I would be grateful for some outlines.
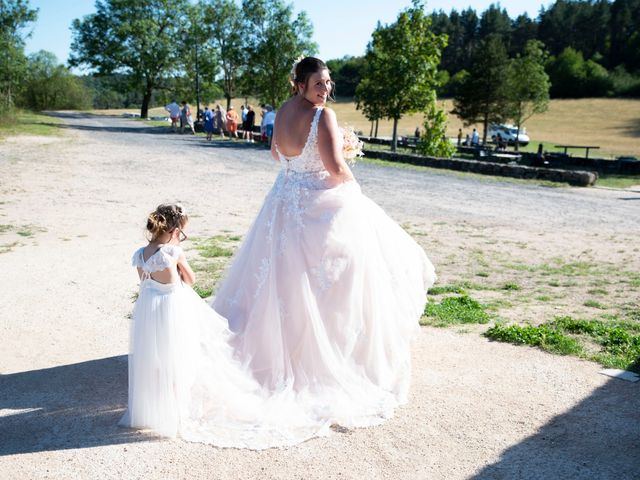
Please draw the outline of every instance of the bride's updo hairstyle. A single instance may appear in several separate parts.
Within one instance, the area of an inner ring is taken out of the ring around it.
[[[146,228],[150,235],[151,236],[150,241],[155,241],[162,233],[170,232],[177,228],[184,228],[188,221],[188,217],[183,208],[180,204],[161,204],[152,212],[148,216]]]
[[[292,95],[297,95],[299,92],[299,84],[301,83],[307,86],[310,76],[325,69],[330,72],[325,62],[315,57],[305,57],[294,64],[291,74]],[[334,93],[335,91],[335,84],[332,80],[331,85],[331,90],[328,95],[329,99],[335,101]]]

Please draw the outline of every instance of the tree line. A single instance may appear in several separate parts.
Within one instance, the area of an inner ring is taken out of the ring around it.
[[[524,13],[513,19],[496,3],[480,13],[471,8],[460,11],[454,9],[449,12],[440,11],[429,14],[434,34],[445,34],[449,40],[441,55],[438,93],[442,96],[456,96],[462,80],[469,72],[490,36],[502,43],[509,59],[524,54],[527,44],[533,40],[540,41],[546,53],[545,70],[550,77],[552,98],[572,98],[614,96],[640,96],[640,0],[556,0],[551,6],[542,9],[535,20]],[[333,71],[340,95],[352,96],[362,74],[364,57],[347,57],[332,61]]]

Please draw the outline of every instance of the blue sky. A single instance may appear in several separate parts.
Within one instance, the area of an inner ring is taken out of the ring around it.
[[[393,22],[397,16],[398,12],[411,4],[411,0],[298,0],[293,2],[295,12],[306,11],[314,25],[314,39],[319,46],[319,57],[325,60],[350,55],[362,55],[379,19],[383,24]],[[26,52],[30,53],[43,49],[53,52],[62,63],[67,61],[71,40],[70,27],[72,20],[94,12],[95,0],[31,0],[29,5],[39,9],[38,20],[32,28],[32,37],[26,41]],[[489,0],[433,0],[426,3],[427,11],[444,9],[447,13],[453,8],[460,10],[471,7],[480,12],[486,9],[493,2]],[[505,2],[504,6],[512,18],[526,11],[532,19],[537,16],[542,6],[547,6],[554,2],[547,0],[524,0],[516,2]]]

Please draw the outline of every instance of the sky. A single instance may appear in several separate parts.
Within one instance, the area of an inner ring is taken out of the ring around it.
[[[295,12],[306,11],[314,27],[313,39],[318,44],[319,50],[318,56],[325,60],[339,58],[348,55],[362,55],[379,20],[383,24],[393,23],[399,12],[411,4],[410,0],[297,0],[287,3],[293,3]],[[38,20],[31,28],[32,36],[26,42],[26,52],[30,53],[42,50],[47,50],[55,54],[60,62],[66,63],[69,54],[71,39],[70,27],[72,20],[95,12],[95,0],[30,0],[30,7],[39,9]],[[441,10],[448,12],[454,8],[459,11],[471,6],[479,13],[483,11],[491,4],[497,2],[490,0],[435,0],[426,2],[426,11]],[[508,1],[503,6],[512,18],[526,12],[532,18],[537,17],[541,7],[550,5],[553,1],[545,0],[521,0],[516,2]]]

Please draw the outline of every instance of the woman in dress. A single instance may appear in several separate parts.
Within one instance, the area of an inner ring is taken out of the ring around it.
[[[259,383],[275,396],[284,395],[317,419],[348,427],[378,424],[393,414],[394,408],[406,400],[410,377],[410,341],[415,334],[426,302],[426,291],[435,281],[434,268],[419,245],[372,201],[363,195],[342,155],[343,139],[334,111],[324,107],[333,87],[327,66],[320,60],[308,56],[296,64],[292,72],[293,96],[279,109],[274,128],[272,155],[281,167],[279,175],[218,290],[213,306],[217,312],[228,319],[230,328],[237,334],[232,341],[240,360],[246,363]]]

